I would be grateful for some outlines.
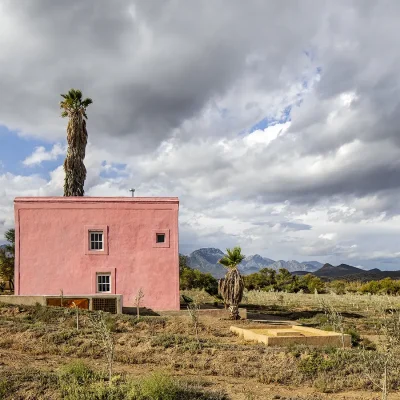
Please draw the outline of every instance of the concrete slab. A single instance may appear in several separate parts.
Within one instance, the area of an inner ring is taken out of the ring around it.
[[[96,307],[96,303],[102,300],[106,300],[111,299],[115,300],[115,313],[122,313],[122,295],[117,295],[113,294],[111,295],[99,294],[97,295],[65,295],[62,300],[60,296],[45,295],[41,296],[6,295],[0,295],[0,302],[17,305],[33,306],[37,304],[37,303],[44,306],[52,306],[57,305],[61,306],[61,302],[65,300],[64,307],[69,307],[71,302],[75,299],[80,299],[78,300],[86,299],[88,302],[88,309],[91,310],[102,309],[102,304],[100,304],[100,308]]]
[[[304,336],[304,334],[299,332],[292,329],[271,329],[273,330],[269,330],[268,333],[273,336],[277,336],[281,337],[288,336],[286,337],[294,336],[298,337],[300,336]]]
[[[316,346],[325,346],[342,347],[344,343],[344,347],[351,347],[351,336],[346,334],[345,335],[335,332],[330,332],[298,325],[266,325],[260,326],[260,324],[244,328],[233,326],[229,327],[231,331],[237,334],[245,340],[258,342],[266,344],[268,346],[286,346],[294,344],[300,344]]]

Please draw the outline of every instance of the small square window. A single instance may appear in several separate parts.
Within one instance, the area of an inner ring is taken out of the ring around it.
[[[165,243],[165,235],[164,233],[160,234],[162,233],[157,233],[156,236],[156,243]]]
[[[98,274],[97,277],[97,292],[102,293],[110,293],[111,291],[111,275],[109,274]]]
[[[104,245],[103,246],[104,240],[104,236],[102,231],[90,231],[89,234],[89,250],[94,251],[103,251]]]

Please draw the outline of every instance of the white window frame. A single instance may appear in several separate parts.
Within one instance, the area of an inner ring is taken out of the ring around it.
[[[99,293],[111,293],[111,286],[112,282],[111,273],[98,273],[96,276],[96,292]],[[107,281],[106,283],[104,278],[104,282],[99,282],[99,278],[101,278],[102,277],[107,277],[108,279],[108,283]],[[103,285],[108,285],[109,290],[100,290],[101,286],[105,286]]]
[[[92,252],[100,252],[104,251],[104,231],[100,230],[89,230],[89,248],[88,250]],[[101,240],[97,240],[93,239],[92,241],[92,233],[93,235],[97,234],[101,234]],[[92,248],[92,244],[96,244],[94,243],[101,243],[101,249],[98,249]]]

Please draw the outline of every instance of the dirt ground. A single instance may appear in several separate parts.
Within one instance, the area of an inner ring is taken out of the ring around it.
[[[325,394],[319,393],[310,388],[292,386],[270,385],[260,383],[256,379],[236,378],[221,376],[212,377],[195,373],[181,373],[173,374],[178,377],[185,376],[186,379],[201,380],[209,382],[210,389],[217,390],[222,390],[226,392],[232,400],[271,399],[349,399],[355,400],[358,399],[381,399],[377,394],[365,391],[347,391],[342,393],[332,394]],[[5,374],[9,371],[23,371],[29,368],[45,371],[53,371],[62,366],[76,359],[71,357],[52,355],[43,355],[33,356],[19,351],[2,349],[0,353],[0,373]],[[160,370],[157,366],[145,365],[127,365],[117,362],[115,365],[115,374],[121,374],[122,373],[136,377],[146,375],[152,372]],[[90,363],[92,367],[100,369],[103,368],[104,362],[97,360]],[[392,394],[391,399],[400,399],[400,394]]]
[[[380,399],[380,395],[366,374],[357,348],[344,351],[328,349],[323,351],[305,347],[293,348],[268,348],[261,344],[245,342],[228,330],[233,321],[199,314],[198,336],[192,321],[187,312],[183,312],[178,316],[142,317],[139,321],[133,316],[120,315],[107,317],[115,342],[114,374],[135,378],[145,376],[157,371],[188,381],[200,382],[211,391],[224,391],[232,400],[273,399]],[[54,399],[50,389],[38,395],[39,376],[42,372],[54,373],[61,367],[77,359],[82,360],[95,370],[105,370],[104,353],[94,337],[86,313],[80,315],[79,330],[76,330],[76,315],[74,310],[40,307],[19,307],[2,305],[0,309],[0,380],[6,381],[16,375],[21,376],[21,386],[11,395],[2,395],[6,399]],[[322,314],[314,310],[292,311],[275,311],[262,306],[249,311],[249,316],[255,319],[276,321],[292,319],[294,323],[303,323],[313,326],[324,323]],[[372,342],[378,339],[372,328],[372,322],[364,315],[352,313],[345,318],[346,325],[358,331]],[[392,374],[393,386],[389,399],[400,399],[398,372]],[[251,321],[239,321],[235,323],[246,327]]]

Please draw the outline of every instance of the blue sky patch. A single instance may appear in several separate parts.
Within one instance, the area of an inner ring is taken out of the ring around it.
[[[291,120],[290,114],[292,109],[292,105],[288,105],[288,106],[283,109],[285,110],[283,110],[280,118],[269,118],[267,117],[263,119],[249,129],[249,133],[251,133],[257,130],[263,130],[270,126],[272,126],[278,124],[282,124],[287,122]]]
[[[2,166],[2,172],[6,171],[16,175],[30,175],[37,174],[43,177],[48,177],[50,172],[60,165],[60,159],[48,161],[44,161],[41,165],[26,166],[22,162],[33,153],[36,147],[44,146],[47,152],[53,147],[53,144],[49,144],[48,142],[32,138],[24,137],[19,136],[16,132],[8,130],[5,126],[0,126],[0,159]]]

